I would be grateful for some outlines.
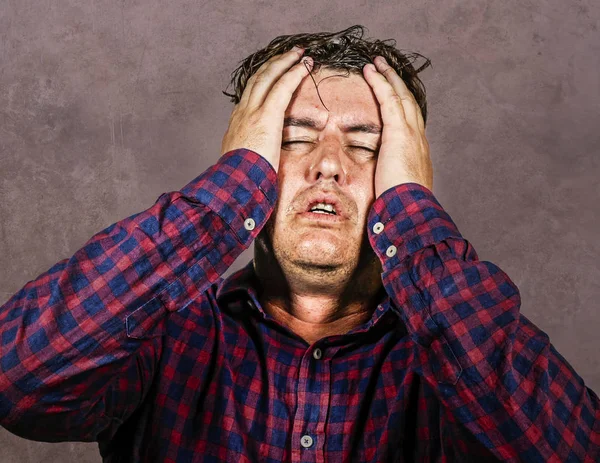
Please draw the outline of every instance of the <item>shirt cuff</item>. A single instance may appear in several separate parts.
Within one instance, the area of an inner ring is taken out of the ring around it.
[[[254,240],[270,216],[277,198],[277,173],[269,162],[259,154],[248,149],[241,148],[227,152],[221,156],[218,162],[184,187],[181,191],[188,199],[201,203],[209,208],[221,217],[233,230],[242,244],[249,245]]]
[[[370,244],[380,259],[384,272],[390,271],[408,256],[414,254],[422,249],[440,242],[449,237],[463,238],[457,227],[429,189],[419,184],[410,182],[398,185],[387,190],[375,200],[368,216],[368,233]]]

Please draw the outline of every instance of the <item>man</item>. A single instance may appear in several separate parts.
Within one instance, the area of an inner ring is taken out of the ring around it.
[[[550,343],[547,336],[520,313],[519,289],[498,266],[481,260],[433,195],[432,167],[426,137],[424,92],[407,57],[383,42],[363,40],[360,26],[335,34],[304,34],[280,37],[244,62],[237,76],[236,101],[218,162],[180,191],[162,195],[153,207],[113,225],[93,237],[82,249],[27,285],[0,308],[0,424],[21,437],[45,441],[97,441],[105,462],[323,461],[461,461],[600,462],[600,406],[598,398]],[[220,277],[255,238],[255,259],[225,282]]]

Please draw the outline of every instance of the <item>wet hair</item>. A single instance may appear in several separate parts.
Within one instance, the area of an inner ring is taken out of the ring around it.
[[[316,72],[322,67],[337,71],[346,72],[343,76],[348,77],[351,73],[363,76],[362,70],[365,65],[372,62],[377,55],[383,56],[391,67],[398,73],[414,96],[420,108],[425,122],[427,118],[427,109],[425,87],[417,75],[431,65],[431,61],[419,53],[413,52],[404,53],[395,48],[397,42],[393,39],[380,40],[362,39],[366,28],[360,25],[355,25],[339,32],[305,33],[279,36],[272,40],[268,45],[245,58],[237,68],[232,72],[230,85],[233,85],[234,93],[223,92],[234,104],[238,104],[249,78],[259,69],[262,64],[275,55],[284,53],[290,50],[295,46],[305,48],[304,56],[312,56],[314,63],[311,73]],[[413,64],[417,59],[424,59],[424,63],[417,69]]]

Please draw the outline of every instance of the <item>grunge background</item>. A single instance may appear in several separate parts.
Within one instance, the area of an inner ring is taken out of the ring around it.
[[[491,261],[503,269],[520,289],[523,313],[550,336],[551,342],[596,393],[600,393],[600,75],[600,3],[596,0],[455,0],[451,1],[307,0],[303,2],[219,0],[4,0],[0,2],[0,304],[56,262],[73,254],[93,235],[118,220],[150,207],[163,192],[178,190],[217,161],[232,105],[222,93],[239,62],[277,36],[304,32],[339,31],[357,23],[366,26],[368,37],[397,40],[397,48],[420,53],[431,59],[433,66],[420,74],[427,91],[429,115],[427,130],[434,170],[435,195],[483,260]],[[23,440],[0,428],[0,463],[100,462],[96,443],[41,443]],[[252,258],[252,247],[238,259],[227,275]]]

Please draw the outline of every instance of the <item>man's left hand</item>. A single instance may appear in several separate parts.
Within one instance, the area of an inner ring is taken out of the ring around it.
[[[381,145],[379,151],[375,175],[375,193],[377,198],[389,188],[405,183],[414,182],[426,187],[433,192],[433,170],[429,150],[429,145],[425,135],[425,126],[421,111],[413,95],[408,89],[404,82],[392,67],[388,65],[384,58],[379,56],[374,59],[375,66],[368,64],[363,68],[364,77],[371,87],[379,103],[383,126]]]

